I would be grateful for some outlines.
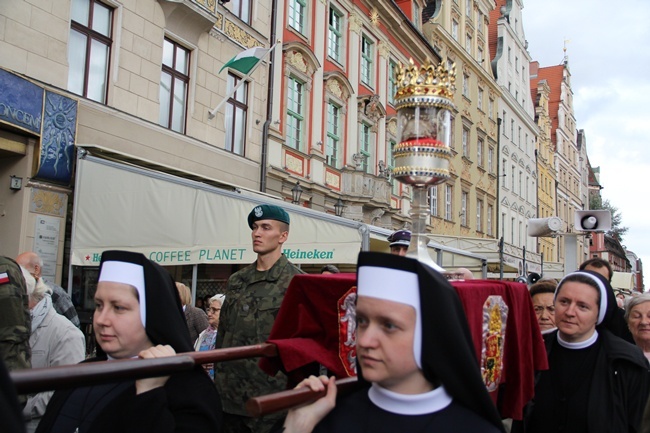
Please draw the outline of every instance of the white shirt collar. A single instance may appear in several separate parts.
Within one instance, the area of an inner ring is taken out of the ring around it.
[[[426,393],[413,395],[401,394],[388,390],[374,383],[368,391],[368,395],[372,403],[384,410],[392,413],[404,415],[420,415],[427,414],[439,411],[445,408],[452,403],[453,398],[448,394],[442,385],[437,388]]]
[[[594,334],[586,340],[578,342],[570,342],[564,341],[561,337],[560,333],[558,331],[557,338],[558,342],[561,346],[565,348],[574,350],[581,349],[588,347],[592,345],[597,341],[598,337],[598,331],[594,329]]]

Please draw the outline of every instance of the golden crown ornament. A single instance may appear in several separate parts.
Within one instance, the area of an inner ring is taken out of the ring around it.
[[[397,92],[394,99],[397,112],[399,144],[394,149],[395,165],[391,175],[402,183],[413,185],[435,185],[449,178],[449,164],[452,154],[449,146],[451,135],[451,111],[455,108],[452,100],[455,89],[455,65],[449,70],[441,64],[433,65],[428,61],[418,68],[411,59],[408,65],[399,64],[396,69]]]

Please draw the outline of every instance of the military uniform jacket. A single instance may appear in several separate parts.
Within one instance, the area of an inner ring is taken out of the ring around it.
[[[288,286],[293,276],[304,272],[291,264],[283,254],[268,271],[257,271],[255,263],[244,268],[229,277],[225,293],[226,297],[221,312],[216,347],[225,348],[259,344],[267,340]],[[215,369],[215,382],[221,394],[224,412],[239,415],[247,415],[244,405],[250,397],[281,391],[286,388],[286,378],[281,372],[272,377],[263,372],[258,366],[257,357],[243,360],[218,363]]]

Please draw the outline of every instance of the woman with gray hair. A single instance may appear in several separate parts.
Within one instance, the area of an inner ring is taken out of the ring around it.
[[[79,363],[85,359],[85,338],[81,331],[66,318],[54,311],[50,289],[41,278],[35,279],[25,268],[21,267],[26,282],[29,306],[32,318],[30,341],[30,346],[32,353],[32,368],[40,368]],[[23,415],[26,421],[26,428],[28,433],[35,431],[54,391],[48,391],[29,396],[23,411]]]
[[[214,349],[215,347],[216,340],[221,308],[225,299],[225,295],[221,294],[216,294],[209,299],[207,314],[209,326],[205,330],[201,332],[195,343],[194,348],[197,351],[205,351]],[[204,369],[213,380],[214,378],[214,363],[203,364]]]
[[[625,319],[631,332],[636,345],[640,347],[643,351],[646,358],[650,359],[650,293],[646,293],[629,298],[626,303],[625,315]]]

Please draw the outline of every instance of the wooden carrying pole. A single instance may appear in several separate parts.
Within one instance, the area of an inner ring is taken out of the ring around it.
[[[262,344],[197,352],[187,352],[168,357],[148,359],[132,359],[94,362],[45,368],[18,370],[9,373],[18,394],[25,394],[67,388],[72,388],[125,380],[132,380],[147,377],[162,376],[177,372],[191,369],[200,364],[263,356],[268,357],[277,356],[277,347],[272,344],[264,343]]]
[[[246,411],[253,417],[258,417],[289,409],[296,406],[308,404],[313,402],[326,395],[326,390],[320,391],[313,391],[308,388],[298,388],[267,395],[250,398],[246,404]],[[338,396],[342,393],[347,393],[355,389],[358,382],[355,376],[336,380]]]

